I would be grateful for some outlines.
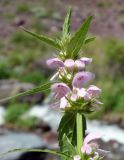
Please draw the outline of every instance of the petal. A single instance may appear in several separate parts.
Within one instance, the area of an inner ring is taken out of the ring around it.
[[[83,85],[88,82],[96,76],[94,74],[90,72],[85,72],[84,71],[77,73],[74,77],[72,83],[73,86],[77,88],[82,88]]]
[[[99,97],[100,92],[101,94],[101,89],[94,85],[92,85],[87,89],[88,95],[89,93],[92,98],[97,97]]]
[[[63,109],[67,107],[68,103],[67,99],[64,97],[62,99],[61,97],[60,104],[60,108]]]
[[[84,62],[85,65],[87,65],[91,63],[92,62],[92,58],[83,57],[79,59],[83,62]]]
[[[86,153],[88,155],[92,153],[92,149],[88,144],[84,144],[82,148],[81,147],[81,152],[84,153]]]
[[[75,62],[75,66],[79,69],[77,70],[81,70],[85,68],[85,63],[84,62],[80,60],[76,60]]]
[[[91,133],[87,135],[84,140],[84,144],[87,144],[91,141],[95,139],[99,139],[101,136],[101,134],[99,133]]]
[[[86,96],[86,89],[84,88],[80,88],[82,89],[78,89],[78,96],[84,98],[82,97]]]
[[[65,96],[69,91],[70,93],[70,88],[64,83],[56,83],[54,84],[53,84],[51,88],[53,92],[55,92],[56,99],[57,98],[61,98]]]
[[[70,59],[68,59],[64,62],[65,68],[66,66],[69,70],[73,70],[75,66],[74,60]]]
[[[59,67],[63,67],[64,65],[63,61],[57,58],[52,58],[46,61],[46,62],[49,67],[53,69],[55,68],[55,69]]]
[[[75,155],[73,160],[81,160],[81,159],[80,155]]]
[[[74,92],[71,96],[71,100],[74,101],[76,101],[78,97],[76,93],[75,95]]]

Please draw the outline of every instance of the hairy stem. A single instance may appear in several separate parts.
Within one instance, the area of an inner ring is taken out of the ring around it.
[[[83,141],[83,128],[82,119],[82,115],[79,113],[77,113],[76,119],[77,133],[77,148],[79,153],[81,154],[81,149]]]

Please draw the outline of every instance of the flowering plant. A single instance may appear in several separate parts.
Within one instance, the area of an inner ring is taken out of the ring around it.
[[[97,133],[91,133],[86,136],[86,116],[84,115],[94,112],[100,108],[101,103],[98,99],[101,92],[101,89],[94,85],[86,86],[91,80],[95,78],[95,75],[89,71],[87,71],[87,66],[92,63],[92,58],[83,57],[79,54],[82,47],[86,44],[90,42],[95,39],[92,37],[87,39],[87,34],[92,18],[93,17],[88,17],[74,35],[71,35],[70,30],[70,24],[71,10],[70,8],[64,22],[62,35],[60,40],[55,40],[45,36],[36,34],[23,29],[28,33],[33,36],[34,36],[44,42],[57,49],[59,53],[52,58],[47,60],[47,64],[50,68],[55,70],[55,74],[51,77],[50,82],[46,84],[23,93],[21,93],[15,96],[14,97],[26,95],[38,92],[47,90],[47,89],[51,88],[53,94],[54,100],[57,102],[54,104],[57,108],[58,106],[63,113],[63,115],[58,130],[58,136],[60,151],[40,150],[40,151],[53,153],[59,155],[64,160],[101,160],[107,152],[99,148],[98,144],[92,141],[96,139],[100,138],[101,135]],[[7,99],[14,98],[11,97]]]

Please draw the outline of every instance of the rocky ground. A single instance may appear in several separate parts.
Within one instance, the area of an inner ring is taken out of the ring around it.
[[[19,26],[24,25],[22,26],[27,26],[28,28],[32,28],[32,22],[35,20],[33,19],[39,17],[39,24],[45,25],[44,31],[49,32],[53,32],[53,33],[57,31],[58,30],[60,31],[62,23],[63,23],[63,17],[65,16],[67,7],[72,5],[73,11],[72,19],[75,21],[72,21],[72,25],[74,30],[77,28],[88,15],[93,15],[94,19],[93,24],[91,27],[91,33],[100,36],[107,36],[118,37],[123,39],[124,35],[124,18],[123,20],[124,12],[124,1],[122,0],[115,0],[117,1],[109,0],[100,0],[102,1],[96,0],[76,0],[78,1],[72,0],[67,0],[69,1],[64,0],[60,1],[61,0],[47,1],[43,0],[43,1],[36,0],[35,2],[31,0],[30,0],[26,2],[24,0],[20,1],[21,2],[15,0],[11,1],[5,0],[1,0],[0,5],[0,37],[2,38],[6,38],[12,35],[13,32],[17,31]]]

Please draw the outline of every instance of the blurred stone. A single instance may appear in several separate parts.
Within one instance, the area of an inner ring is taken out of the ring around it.
[[[40,121],[36,124],[35,128],[37,133],[45,133],[50,131],[51,129],[51,128],[48,123],[46,123],[41,120],[38,120]]]
[[[45,97],[45,94],[41,93],[34,93],[36,94],[26,96],[20,97],[17,99],[21,102],[26,102],[32,104],[33,103],[37,104],[42,103]]]
[[[4,120],[5,110],[3,106],[0,106],[0,126],[4,124]]]
[[[4,135],[0,135],[0,152],[3,153],[13,149],[19,149],[23,148],[27,149],[38,148],[43,148],[47,145],[45,143],[41,138],[34,134],[30,133],[10,133],[12,132],[9,133]],[[32,153],[27,153],[21,152],[14,152],[12,153],[4,155],[6,156],[0,157],[0,160],[15,160],[17,159],[22,160],[24,159],[23,157],[27,158],[29,154],[30,155],[31,154],[32,156]],[[44,157],[44,153],[40,153],[40,155],[39,157],[41,157],[42,154]],[[27,157],[23,156],[26,154],[28,155],[27,156],[25,156]],[[29,159],[27,160],[32,160],[33,159]],[[36,160],[40,160],[42,159],[38,159]],[[37,153],[33,153],[34,155],[35,154]],[[39,154],[36,155],[38,156]],[[43,156],[42,158],[44,159]],[[26,160],[28,159],[25,159]]]
[[[36,87],[33,84],[29,83],[22,83],[16,80],[12,80],[14,79],[10,80],[0,80],[0,99],[3,99],[17,94],[21,92],[24,92],[33,88],[34,87]],[[37,94],[25,96],[17,98],[17,100],[22,101],[20,102],[36,103],[41,103],[44,99],[44,94],[42,93],[37,93]],[[7,101],[4,101],[1,103],[6,104]]]
[[[18,17],[16,17],[13,23],[15,27],[16,26],[19,27],[19,26],[23,26],[26,22],[26,20],[22,18]]]
[[[124,113],[110,113],[103,115],[103,120],[109,123],[110,124],[116,124],[120,126],[122,128],[124,128]]]
[[[46,65],[46,60],[48,59],[44,58],[42,58],[37,60],[32,64],[31,68],[33,69],[42,71],[42,73],[43,73],[47,76],[49,76],[51,72],[50,68]]]
[[[33,107],[24,115],[27,117],[36,117],[44,122],[50,126],[52,130],[57,131],[59,123],[61,119],[61,114],[57,111],[51,108],[49,108],[51,107],[47,105],[43,105],[39,106],[41,105],[37,105]]]

